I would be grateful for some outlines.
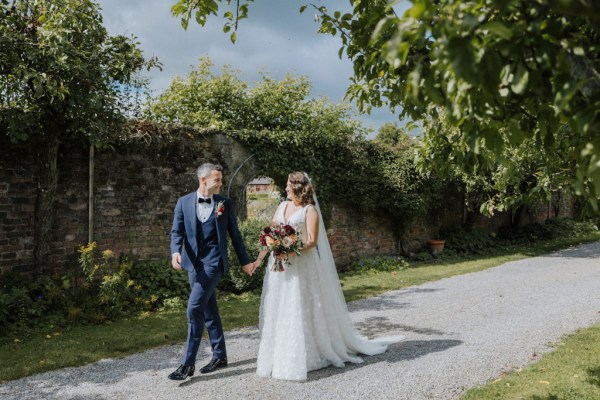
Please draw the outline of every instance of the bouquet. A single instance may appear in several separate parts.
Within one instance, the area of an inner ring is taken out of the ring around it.
[[[271,251],[274,257],[281,255],[286,255],[286,260],[276,259],[272,267],[272,271],[280,272],[284,270],[284,264],[287,262],[287,255],[293,253],[300,255],[300,251],[304,245],[300,237],[300,232],[290,225],[281,223],[281,224],[265,227],[259,241],[261,245]]]

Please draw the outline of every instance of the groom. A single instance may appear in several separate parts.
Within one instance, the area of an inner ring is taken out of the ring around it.
[[[227,246],[227,232],[231,238],[236,254],[244,272],[251,276],[252,265],[246,251],[237,223],[231,200],[218,195],[222,185],[222,166],[206,163],[197,168],[199,187],[197,191],[188,194],[178,199],[175,209],[170,244],[173,268],[187,270],[191,289],[187,308],[188,328],[187,345],[182,364],[168,378],[174,380],[182,380],[194,375],[196,357],[205,325],[207,329],[212,349],[212,360],[199,372],[207,373],[227,366],[227,357],[222,325],[216,301],[215,289],[221,278],[228,271]]]

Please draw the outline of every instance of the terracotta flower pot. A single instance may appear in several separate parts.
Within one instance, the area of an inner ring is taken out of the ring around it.
[[[444,248],[445,242],[445,240],[437,240],[431,239],[433,240],[427,240],[426,245],[427,243],[427,247],[432,254],[432,255],[436,255],[442,252]]]

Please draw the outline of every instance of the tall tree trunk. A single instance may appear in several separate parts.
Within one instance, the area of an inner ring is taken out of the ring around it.
[[[37,272],[42,273],[50,269],[51,239],[50,234],[54,211],[54,206],[58,175],[57,163],[59,142],[56,128],[54,128],[48,133],[47,140],[39,145],[39,179],[38,183],[34,217],[34,266]]]
[[[519,230],[524,226],[525,222],[525,218],[529,210],[529,206],[525,204],[518,206],[514,212],[514,216],[513,218],[512,225],[513,229],[518,230]]]

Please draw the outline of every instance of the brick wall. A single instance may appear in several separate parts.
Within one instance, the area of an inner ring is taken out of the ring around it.
[[[426,241],[430,239],[443,239],[440,235],[440,231],[461,227],[465,218],[462,197],[459,193],[449,195],[438,209],[431,210],[426,217],[414,222],[398,242],[394,239],[393,228],[390,221],[383,217],[370,216],[366,217],[357,216],[354,211],[333,206],[331,219],[327,223],[327,233],[338,268],[364,257],[394,255],[403,252],[416,252],[424,250]],[[575,214],[574,197],[563,194],[555,194],[550,205],[541,202],[530,206],[523,223],[543,223],[547,218],[566,217],[572,218]],[[489,218],[482,215],[478,216],[473,226],[474,229],[486,232],[497,232],[500,227],[512,224],[512,212],[497,213]]]
[[[178,137],[168,142],[156,142],[134,141],[115,150],[96,151],[94,182],[94,221],[93,238],[101,249],[110,248],[118,254],[124,253],[135,259],[154,259],[169,256],[169,236],[174,206],[178,197],[197,188],[196,167],[206,161],[219,162],[224,166],[226,183],[240,165],[244,165],[236,176],[230,194],[234,201],[244,197],[239,194],[252,177],[254,166],[248,161],[249,155],[245,149],[225,135],[212,133],[205,134],[182,132]],[[358,215],[351,211],[333,205],[327,232],[336,262],[341,266],[364,257],[396,254],[400,251],[418,251],[427,239],[437,238],[440,229],[461,225],[463,219],[462,198],[457,193],[444,200],[439,209],[432,210],[427,217],[412,224],[400,243],[395,240],[391,223],[383,216]],[[33,239],[33,219],[37,182],[37,166],[33,149],[4,145],[0,158],[0,273],[15,271],[34,273],[32,265]],[[58,163],[59,175],[51,239],[52,247],[51,262],[56,268],[75,263],[78,246],[88,242],[88,208],[89,148],[82,144],[61,145]],[[544,204],[532,209],[528,222],[542,222],[547,218],[549,210],[552,215],[571,216],[573,200],[563,196],[555,198],[550,208]],[[491,219],[480,217],[474,226],[478,229],[492,231],[511,222],[511,214],[497,214]],[[222,193],[227,195],[227,186]]]
[[[330,220],[327,224],[327,233],[335,260],[338,267],[342,266],[362,258],[378,255],[389,255],[397,253],[396,243],[390,222],[381,217],[365,216],[357,216],[355,212],[334,206],[332,207]]]
[[[33,251],[33,233],[32,228],[37,182],[37,171],[34,165],[29,149],[15,149],[9,152],[5,148],[0,159],[0,273],[7,272],[14,268],[24,271],[29,271],[31,267],[30,259]]]
[[[179,196],[197,189],[196,167],[205,161],[221,162],[227,176],[247,158],[248,152],[223,134],[203,136],[195,141],[187,135],[168,143],[133,142],[115,150],[95,151],[93,238],[101,249],[111,248],[117,254],[126,254],[136,259],[154,259],[169,256],[169,239],[174,207]],[[0,156],[0,274],[12,271],[33,272],[33,220],[37,181],[37,166],[33,149],[10,147]],[[51,264],[56,268],[76,261],[78,246],[88,242],[88,209],[89,147],[77,144],[61,145],[58,162],[59,176],[51,238]]]

